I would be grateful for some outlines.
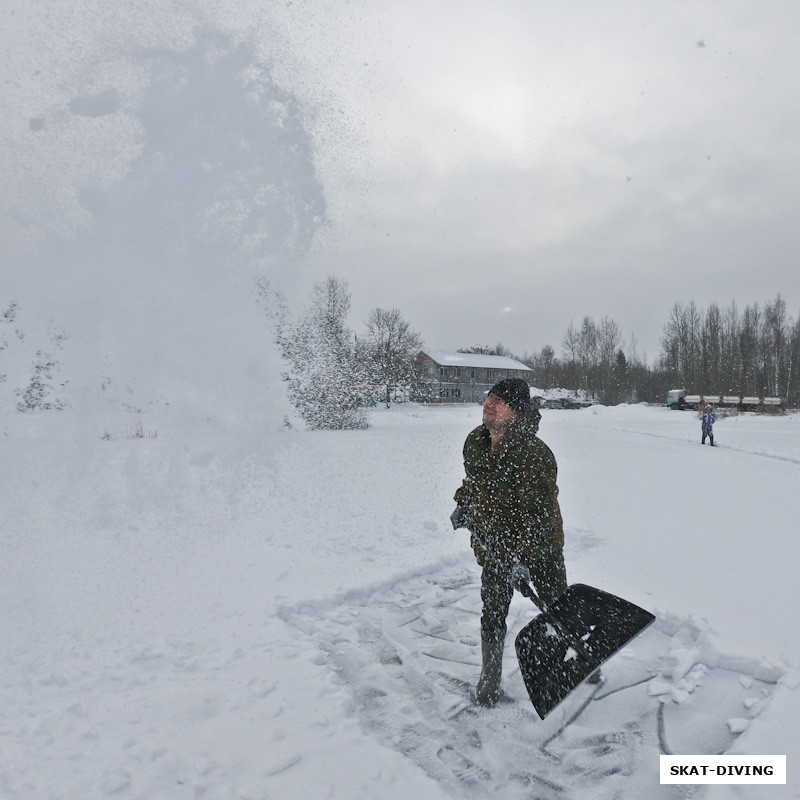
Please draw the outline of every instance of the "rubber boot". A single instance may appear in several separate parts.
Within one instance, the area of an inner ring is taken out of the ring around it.
[[[710,435],[710,444],[713,448],[714,444],[714,439],[713,435]]]
[[[497,703],[501,695],[500,685],[502,670],[502,661],[504,645],[504,641],[492,641],[482,638],[482,671],[476,687],[476,700],[479,705],[492,707]]]

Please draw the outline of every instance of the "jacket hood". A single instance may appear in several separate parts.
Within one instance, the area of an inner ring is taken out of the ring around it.
[[[521,433],[536,434],[538,430],[541,414],[539,410],[538,404],[532,404],[530,409],[518,415],[511,427],[509,433],[516,430]]]

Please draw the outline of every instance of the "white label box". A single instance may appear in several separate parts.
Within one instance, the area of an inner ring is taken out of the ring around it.
[[[660,760],[660,784],[786,784],[786,755],[661,755]]]

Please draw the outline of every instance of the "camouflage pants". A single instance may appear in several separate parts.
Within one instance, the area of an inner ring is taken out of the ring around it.
[[[483,606],[481,620],[481,635],[483,640],[489,642],[504,642],[507,631],[506,619],[514,590],[511,581],[510,571],[491,559],[486,559],[482,567],[481,582],[481,597]],[[526,565],[529,569],[532,581],[538,595],[547,605],[563,593],[567,588],[566,574],[563,551],[558,552]]]

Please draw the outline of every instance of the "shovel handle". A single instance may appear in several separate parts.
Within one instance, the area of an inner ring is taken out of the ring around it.
[[[548,614],[548,618],[564,640],[578,652],[586,652],[586,645],[562,625],[561,621],[550,614],[546,604],[535,592],[530,583],[530,575],[526,567],[520,563],[510,567],[501,559],[497,557],[493,551],[480,536],[471,527],[469,529],[475,540],[492,559],[510,572],[513,587],[532,601],[543,614]]]
[[[530,599],[542,613],[547,613],[548,609],[545,603],[538,596],[534,591],[530,584],[527,580],[521,578],[513,579],[513,570],[512,568],[512,586],[524,596]]]
[[[548,610],[546,605],[538,596],[530,584],[530,575],[528,569],[523,565],[518,563],[510,567],[501,559],[500,559],[481,537],[472,528],[468,528],[475,540],[488,555],[502,567],[508,571],[511,575],[512,586],[522,594],[533,602],[542,613],[547,613]]]

